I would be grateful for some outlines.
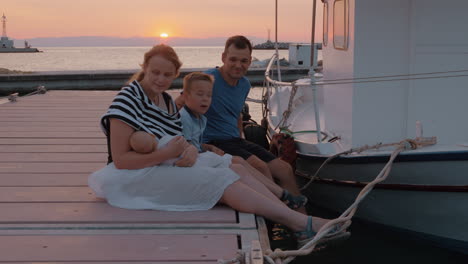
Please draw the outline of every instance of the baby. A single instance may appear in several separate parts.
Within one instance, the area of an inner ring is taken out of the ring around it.
[[[132,149],[133,150],[138,153],[145,154],[150,153],[158,149],[160,149],[166,146],[170,140],[174,139],[174,136],[164,136],[158,141],[155,136],[146,132],[142,131],[135,131],[131,136],[129,142]],[[196,162],[193,166],[216,167],[223,167],[228,168],[231,162],[229,157],[229,160],[227,156],[223,158],[211,152],[205,152],[199,154]],[[173,166],[176,161],[181,158],[176,158],[174,159],[167,160],[160,164],[165,165]]]
[[[130,140],[130,145],[133,150],[138,153],[145,154],[150,153],[156,150],[158,146],[158,141],[157,141],[155,136],[151,134],[147,133],[143,131],[136,131],[131,135]]]

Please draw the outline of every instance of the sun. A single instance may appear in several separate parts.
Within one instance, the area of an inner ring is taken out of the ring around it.
[[[170,36],[166,33],[161,33],[160,36],[162,38],[167,38]]]

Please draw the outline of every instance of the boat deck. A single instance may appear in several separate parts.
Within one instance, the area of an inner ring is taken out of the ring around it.
[[[0,262],[39,263],[142,263],[149,262],[194,263],[208,263],[223,259],[227,260],[235,257],[239,249],[248,250],[256,246],[259,239],[254,215],[237,212],[229,208],[219,206],[207,211],[185,212],[169,212],[145,210],[128,210],[111,207],[104,200],[97,198],[87,184],[87,178],[89,174],[105,165],[107,157],[106,140],[98,125],[100,116],[106,110],[117,91],[49,91],[45,94],[19,98],[17,102],[0,104]]]

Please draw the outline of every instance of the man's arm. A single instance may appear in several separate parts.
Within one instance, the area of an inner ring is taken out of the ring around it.
[[[239,131],[240,138],[245,138],[245,136],[243,130],[243,126],[242,113],[240,113],[237,123],[237,124]]]

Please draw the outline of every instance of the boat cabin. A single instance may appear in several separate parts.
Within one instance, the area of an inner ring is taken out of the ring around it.
[[[466,144],[468,140],[468,123],[465,117],[468,112],[468,37],[466,33],[468,2],[456,0],[322,0],[324,5],[323,22],[323,84],[320,88],[324,98],[323,110],[325,130],[341,137],[341,143],[346,148],[378,143],[397,142],[403,139],[416,137],[416,124],[422,125],[424,136],[436,136],[440,144]]]

